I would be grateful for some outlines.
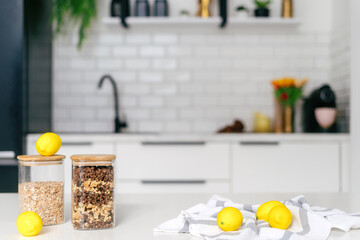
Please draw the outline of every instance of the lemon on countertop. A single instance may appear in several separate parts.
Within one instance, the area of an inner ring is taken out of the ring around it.
[[[267,222],[268,222],[268,217],[269,213],[273,207],[281,205],[280,206],[286,207],[285,206],[285,205],[278,201],[269,201],[265,203],[264,203],[257,209],[256,216],[258,220],[263,220]]]
[[[217,216],[217,223],[220,228],[225,231],[234,231],[238,229],[242,224],[243,220],[243,216],[241,212],[236,208],[232,207],[226,207],[219,212]]]
[[[61,138],[56,134],[51,132],[47,132],[40,136],[36,142],[36,149],[39,154],[45,156],[49,156],[53,155],[60,149],[61,145]]]
[[[26,237],[33,236],[37,235],[41,230],[43,225],[40,217],[37,213],[30,211],[26,211],[28,212],[24,212],[19,215],[16,221],[17,228],[20,233]]]
[[[271,227],[285,230],[286,229],[291,225],[292,221],[292,214],[290,210],[287,207],[279,205],[271,209],[271,210],[268,217],[269,221],[269,224]]]

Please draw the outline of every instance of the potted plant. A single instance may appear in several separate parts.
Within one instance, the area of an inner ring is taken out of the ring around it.
[[[246,7],[241,5],[242,6],[239,6],[235,9],[237,17],[243,18],[247,18],[249,15],[249,11]]]
[[[96,16],[97,12],[96,0],[52,0],[52,12],[51,21],[55,26],[54,30],[55,34],[59,34],[63,29],[66,22],[72,21],[75,25],[79,24],[78,33],[79,38],[77,46],[79,50],[82,46],[83,42],[86,38],[86,34],[91,25],[91,23]]]
[[[295,102],[301,97],[302,93],[303,86],[307,83],[307,79],[298,80],[294,78],[281,78],[273,81],[272,80],[272,84],[274,89],[274,93],[276,98],[283,108],[279,113],[285,114],[281,117],[284,121],[284,130],[287,134],[293,132],[293,114],[294,116],[293,110]],[[280,129],[278,130],[274,129],[278,132],[283,131]]]
[[[254,0],[254,4],[255,3],[257,7],[254,12],[254,15],[257,17],[269,17],[270,13],[270,9],[269,11],[268,6],[271,2],[271,0]]]

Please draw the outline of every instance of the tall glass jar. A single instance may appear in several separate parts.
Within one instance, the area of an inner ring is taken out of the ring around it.
[[[66,156],[62,155],[45,156],[37,155],[18,155],[19,171],[18,192],[20,213],[27,211],[32,211],[37,213],[41,218],[44,225],[49,225],[60,224],[64,222],[64,167],[63,160]]]
[[[71,156],[72,162],[72,224],[74,229],[81,229],[85,230],[96,229],[105,229],[115,227],[114,193],[114,165],[115,155],[103,154],[96,154],[94,155],[75,155]]]

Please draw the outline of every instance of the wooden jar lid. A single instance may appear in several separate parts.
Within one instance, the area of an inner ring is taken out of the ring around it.
[[[113,161],[115,160],[116,156],[111,154],[79,154],[77,155],[73,155],[69,158],[71,158],[73,162],[73,165],[78,166],[108,166],[112,165]]]
[[[70,158],[75,162],[94,162],[109,161],[113,161],[116,157],[115,155],[109,154],[80,154],[76,155],[72,155]]]
[[[34,161],[38,162],[45,161],[47,162],[52,161],[56,161],[63,160],[65,157],[65,155],[54,155],[50,156],[34,155],[20,155],[16,157],[18,158],[16,159],[26,162],[26,161],[30,162],[34,162]]]
[[[62,164],[62,160],[67,156],[63,155],[54,155],[50,156],[34,155],[20,155],[16,157],[18,159],[20,164],[29,166],[36,165],[49,165]]]

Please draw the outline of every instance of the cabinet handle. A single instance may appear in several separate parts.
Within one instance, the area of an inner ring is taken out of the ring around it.
[[[65,146],[90,146],[94,143],[90,142],[62,142],[62,145]]]
[[[140,143],[143,145],[204,145],[207,143],[204,141],[145,141]]]
[[[141,183],[144,184],[204,184],[207,182],[204,180],[141,180]]]
[[[277,141],[243,141],[239,143],[242,145],[265,145],[269,146],[270,145],[275,146],[281,144]]]

